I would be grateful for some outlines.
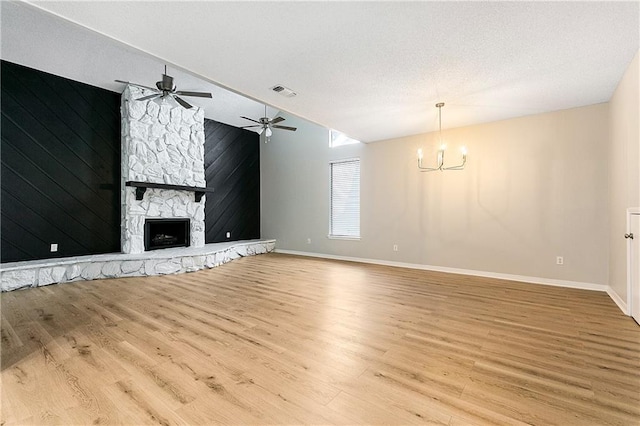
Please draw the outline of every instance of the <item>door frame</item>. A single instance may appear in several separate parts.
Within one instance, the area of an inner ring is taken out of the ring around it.
[[[632,274],[631,269],[632,262],[631,255],[631,249],[630,249],[632,241],[627,239],[627,305],[627,310],[626,314],[631,317],[632,313],[632,285],[631,278]],[[627,208],[626,225],[626,233],[631,233],[631,222],[632,216],[636,215],[640,216],[640,207],[633,208]],[[640,235],[636,237],[640,239]]]

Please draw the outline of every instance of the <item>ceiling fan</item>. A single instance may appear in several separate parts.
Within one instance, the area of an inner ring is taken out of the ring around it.
[[[159,98],[164,99],[168,98],[173,99],[184,108],[189,109],[193,106],[178,96],[190,96],[197,97],[212,98],[211,93],[204,92],[184,91],[178,91],[173,82],[173,77],[167,75],[167,68],[165,64],[165,70],[161,81],[156,82],[156,88],[142,85],[121,80],[114,80],[117,82],[127,84],[154,91],[154,94],[134,99],[138,101],[142,101]]]
[[[286,120],[282,117],[277,117],[273,119],[269,119],[267,116],[267,107],[265,104],[265,116],[257,120],[252,119],[241,115],[241,118],[254,122],[259,124],[240,127],[243,128],[252,128],[259,127],[258,134],[262,134],[263,131],[265,131],[266,141],[267,143],[272,135],[272,130],[273,128],[286,130],[291,131],[296,131],[298,128],[276,124]]]

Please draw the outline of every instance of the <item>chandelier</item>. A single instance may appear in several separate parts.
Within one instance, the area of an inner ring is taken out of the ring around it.
[[[442,107],[446,104],[442,103],[438,103],[435,105],[438,109],[439,125],[439,135],[440,147],[437,153],[437,165],[434,167],[427,167],[423,166],[423,153],[422,149],[418,149],[417,156],[418,154],[418,169],[422,172],[452,170],[463,170],[466,163],[467,155],[467,151],[465,147],[461,147],[462,158],[462,162],[458,165],[446,167],[444,165],[444,156],[446,148],[446,144],[443,142],[442,135],[442,126],[441,113]]]

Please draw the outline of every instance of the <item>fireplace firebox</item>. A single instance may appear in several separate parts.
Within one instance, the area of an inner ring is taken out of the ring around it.
[[[145,251],[174,247],[188,247],[190,244],[190,219],[146,219],[144,232],[145,246]]]

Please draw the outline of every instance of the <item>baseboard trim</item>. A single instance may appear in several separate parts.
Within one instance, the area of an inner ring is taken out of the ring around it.
[[[611,296],[608,290],[610,287],[606,285],[565,280],[561,280],[492,272],[446,267],[383,260],[343,256],[319,253],[296,251],[291,250],[275,249],[276,253],[329,259],[381,265],[431,271],[491,278],[528,283],[596,291],[606,292]],[[614,299],[619,306],[621,305]]]
[[[611,286],[607,286],[607,287],[606,291],[609,296],[620,309],[624,314],[629,316],[631,315],[629,311],[628,312],[628,307],[627,305],[620,297]]]

